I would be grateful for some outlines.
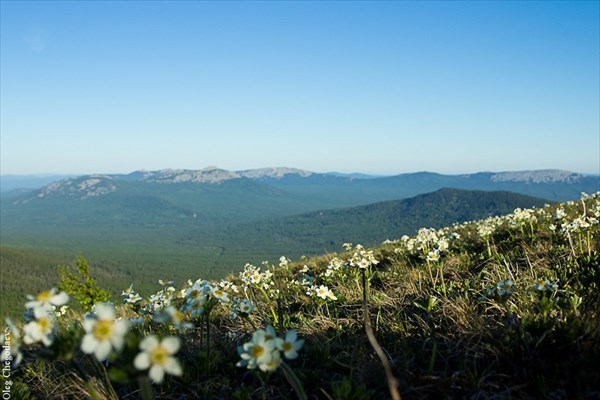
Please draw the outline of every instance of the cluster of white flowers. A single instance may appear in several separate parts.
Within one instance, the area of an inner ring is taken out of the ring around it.
[[[417,252],[425,257],[430,261],[438,261],[442,253],[448,251],[452,240],[456,240],[460,238],[459,234],[446,228],[437,230],[432,228],[420,228],[416,236],[412,238],[405,234],[398,240],[390,242],[398,246],[394,250],[395,253],[400,254],[407,252],[410,254]]]
[[[575,233],[586,229],[598,223],[598,219],[585,216],[580,216],[569,222],[564,222],[561,226],[561,232],[566,234]]]
[[[181,308],[181,312],[188,312],[192,318],[198,318],[204,313],[209,294],[213,293],[213,288],[209,281],[197,279],[186,291],[185,301]]]
[[[10,346],[4,346],[2,350],[3,359],[9,361],[15,360],[11,367],[15,367],[20,363],[22,356],[20,349],[21,343],[26,344],[41,343],[47,347],[53,344],[55,327],[55,314],[63,313],[69,298],[65,292],[59,292],[54,288],[34,296],[28,296],[28,301],[25,305],[29,311],[31,319],[23,328],[24,335],[21,341],[21,334],[19,330],[9,319],[5,320],[8,328],[4,331],[10,333]],[[109,302],[93,304],[92,311],[86,314],[82,323],[84,334],[79,346],[83,353],[91,354],[99,361],[107,361],[111,355],[120,353],[125,346],[125,339],[130,329],[130,322],[125,319],[118,318],[113,304]],[[134,359],[135,368],[142,371],[148,369],[150,378],[157,383],[162,383],[165,373],[178,376],[182,374],[182,369],[179,363],[173,356],[178,350],[180,346],[180,340],[175,337],[166,337],[161,341],[151,334],[140,342],[140,351]],[[154,315],[158,318],[164,318],[168,315],[172,324],[178,318],[179,312],[172,306],[160,307],[161,312]],[[135,296],[131,287],[122,292],[127,299]],[[0,338],[3,342],[8,341],[4,332]],[[168,286],[164,292],[172,293]],[[138,301],[124,302],[131,304]]]
[[[503,297],[507,297],[513,293],[516,288],[514,282],[510,279],[499,280],[495,285],[489,285],[485,288],[484,293],[484,298]]]
[[[532,289],[537,292],[556,292],[558,289],[558,285],[557,281],[553,281],[548,279],[540,279],[532,285]]]
[[[244,288],[253,287],[260,287],[264,290],[269,290],[274,284],[272,279],[273,275],[271,271],[267,269],[263,272],[261,272],[261,268],[248,263],[247,263],[242,271],[239,276],[243,284]]]
[[[331,277],[343,270],[346,264],[343,261],[336,257],[332,258],[334,259],[331,259],[326,268],[326,272],[322,275],[326,277]]]
[[[176,290],[173,286],[173,281],[166,282],[159,278],[159,283],[163,288],[163,289],[154,294],[149,296],[149,301],[142,309],[143,313],[153,314],[157,313],[164,308],[170,306],[175,298]]]
[[[530,209],[526,209],[516,208],[512,214],[510,214],[506,217],[511,227],[520,227],[528,224],[537,222],[537,218],[534,210]]]
[[[121,295],[123,298],[123,303],[134,304],[136,304],[142,301],[142,298],[139,293],[138,293],[133,290],[133,284],[126,289],[122,291]]]
[[[489,217],[485,219],[476,222],[477,231],[479,236],[485,239],[489,238],[498,228],[502,226],[503,222],[502,218],[498,217]]]
[[[234,298],[230,306],[230,319],[234,319],[241,315],[241,316],[246,317],[253,313],[255,307],[249,299]]]
[[[263,371],[272,371],[278,368],[282,361],[282,353],[285,358],[292,360],[298,358],[298,352],[304,344],[304,339],[298,340],[295,330],[291,330],[286,333],[285,338],[278,338],[273,326],[268,326],[264,329],[260,329],[254,332],[250,341],[237,348],[241,359],[236,365],[239,367],[245,367],[252,369],[258,368]]]
[[[349,264],[354,267],[357,267],[361,269],[366,269],[373,265],[376,265],[380,262],[375,258],[372,250],[365,250],[362,245],[358,244],[353,248],[351,244],[347,243],[343,245],[347,251],[353,251],[352,257],[348,259]]]

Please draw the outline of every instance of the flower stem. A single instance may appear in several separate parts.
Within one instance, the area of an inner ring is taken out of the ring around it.
[[[367,294],[365,270],[361,269],[362,282],[363,286],[363,302],[364,324],[365,330],[369,341],[383,365],[385,371],[391,398],[394,400],[400,400],[401,398],[397,388],[398,386],[398,381],[394,376],[388,360],[383,350],[376,339],[369,320],[367,301]]]
[[[83,378],[89,391],[89,396],[94,400],[100,399],[96,390],[93,386],[91,378],[75,358],[72,358],[72,362],[82,378]]]
[[[300,400],[307,400],[307,396],[300,381],[297,376],[289,366],[285,362],[281,362],[281,366],[288,381],[295,391],[297,395]]]
[[[139,379],[139,383],[141,394],[142,399],[145,400],[151,400],[154,398],[151,387],[150,382],[147,376],[141,376]]]

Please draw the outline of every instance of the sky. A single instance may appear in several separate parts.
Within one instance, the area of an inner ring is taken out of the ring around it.
[[[600,174],[600,1],[470,1],[376,2],[322,1],[208,2],[186,1],[4,1],[0,1],[0,174],[57,174],[117,173],[168,168],[200,169],[212,165],[231,170],[287,166],[319,172],[335,171],[386,174],[428,171],[450,174],[541,169],[557,169]]]

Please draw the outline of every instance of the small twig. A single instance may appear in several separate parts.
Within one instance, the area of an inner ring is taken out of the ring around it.
[[[368,312],[365,270],[361,268],[361,272],[363,287],[363,301],[364,323],[366,333],[369,341],[383,365],[386,375],[390,394],[393,400],[400,400],[401,398],[398,389],[399,384],[393,373],[388,360],[383,350],[377,341],[370,323]]]

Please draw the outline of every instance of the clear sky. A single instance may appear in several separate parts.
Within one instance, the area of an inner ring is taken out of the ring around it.
[[[425,170],[444,173],[558,168],[587,173],[600,173],[600,10],[598,1],[343,2],[301,2],[17,1],[1,1],[0,96],[1,174],[60,173],[117,173],[143,169],[182,168],[198,169],[211,165],[233,170],[285,165],[320,172],[332,171],[392,174]]]

